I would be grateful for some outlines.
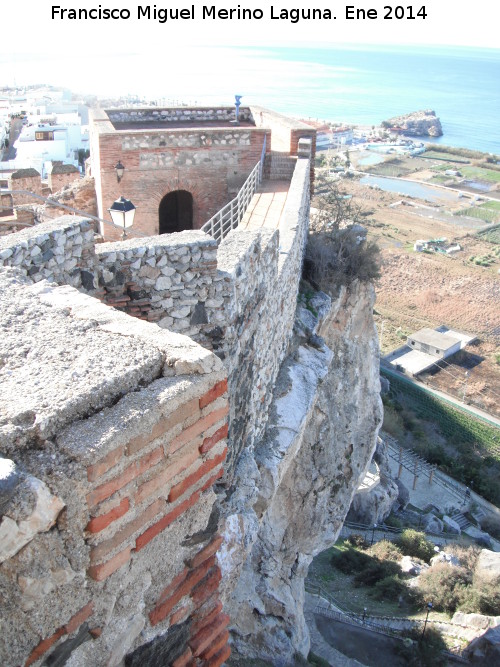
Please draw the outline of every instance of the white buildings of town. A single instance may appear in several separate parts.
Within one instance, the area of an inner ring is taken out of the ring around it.
[[[2,114],[7,109],[9,119],[13,117],[21,118],[23,123],[22,131],[13,145],[16,155],[10,155],[10,160],[1,163],[2,170],[10,169],[15,170],[29,168],[35,168],[44,179],[50,172],[54,161],[79,166],[79,150],[89,150],[89,134],[87,109],[83,103],[72,100],[67,91],[42,87],[0,97],[0,123],[2,123]]]
[[[89,144],[88,127],[81,126],[81,118],[76,114],[55,114],[48,117],[44,116],[37,121],[28,123],[23,129],[19,137],[14,144],[16,169],[33,167],[44,177],[49,173],[52,163],[57,161],[78,166],[78,150],[83,149],[88,149]]]

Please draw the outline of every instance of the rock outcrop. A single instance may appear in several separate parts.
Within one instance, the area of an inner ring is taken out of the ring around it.
[[[378,345],[372,318],[373,288],[355,283],[349,291],[343,288],[319,328],[322,339],[308,327],[299,324],[291,352],[283,364],[276,384],[269,422],[263,439],[241,457],[236,469],[232,496],[224,500],[222,528],[226,543],[219,555],[227,613],[232,619],[233,650],[247,659],[255,657],[267,659],[277,666],[293,665],[296,652],[306,656],[309,649],[309,636],[303,613],[305,576],[312,558],[335,541],[355,492],[372,458],[381,418],[377,359]]]
[[[500,584],[500,554],[487,549],[482,549],[477,562],[475,571],[475,575],[482,578],[483,580],[487,580],[493,582],[498,581]]]
[[[383,125],[392,128],[398,128],[404,131],[404,134],[411,136],[425,136],[438,137],[443,135],[441,123],[434,110],[422,110],[394,117],[384,121]]]
[[[350,521],[371,525],[383,523],[394,507],[398,503],[399,491],[396,481],[391,478],[385,443],[380,438],[372,461],[377,466],[379,481],[368,489],[362,484],[353,498],[347,517]]]

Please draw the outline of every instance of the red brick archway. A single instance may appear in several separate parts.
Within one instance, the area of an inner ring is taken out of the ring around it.
[[[177,232],[193,228],[193,197],[191,193],[185,190],[176,190],[169,193],[163,197],[159,205],[159,232],[160,234]]]

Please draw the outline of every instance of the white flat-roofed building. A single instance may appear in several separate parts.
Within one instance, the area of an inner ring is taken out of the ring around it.
[[[443,359],[456,353],[461,349],[461,340],[452,335],[429,328],[424,328],[407,337],[407,343],[410,348],[429,354],[434,357]]]
[[[451,356],[476,339],[474,337],[449,329],[443,325],[435,329],[424,328],[407,337],[406,344],[384,356],[383,359],[399,370],[411,375],[415,376],[429,369],[441,360]]]

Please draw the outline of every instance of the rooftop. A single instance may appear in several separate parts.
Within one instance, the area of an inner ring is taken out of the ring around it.
[[[447,332],[439,331],[429,328],[424,328],[407,337],[408,339],[431,346],[438,349],[445,350],[455,345],[459,339]]]

